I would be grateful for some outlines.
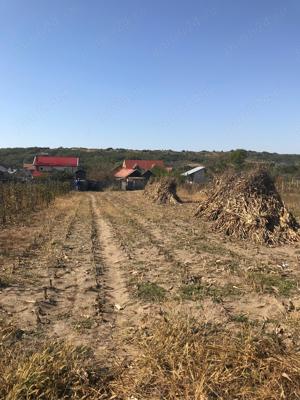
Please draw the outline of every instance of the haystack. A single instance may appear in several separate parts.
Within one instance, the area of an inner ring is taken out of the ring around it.
[[[270,175],[264,170],[259,169],[249,173],[239,174],[228,174],[218,179],[208,193],[207,199],[199,205],[195,215],[212,222],[212,229],[223,232],[227,235],[241,239],[249,239],[256,243],[262,244],[275,245],[294,242],[300,240],[300,227],[294,217],[286,208],[279,194],[276,189],[274,182]]]
[[[146,197],[147,197],[155,203],[160,204],[166,204],[168,203],[173,204],[177,204],[182,202],[177,195],[176,191],[177,189],[177,184],[175,179],[167,177],[164,177],[159,179],[150,180],[145,189],[144,193]]]

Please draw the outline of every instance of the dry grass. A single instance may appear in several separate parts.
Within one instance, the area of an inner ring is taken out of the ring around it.
[[[166,318],[161,322],[155,324],[152,329],[144,333],[140,338],[140,354],[131,371],[111,384],[118,398],[125,399],[130,397],[138,399],[162,399],[211,400],[215,399],[230,400],[236,399],[251,400],[270,400],[287,399],[292,400],[300,398],[300,360],[298,352],[294,349],[286,349],[279,339],[254,330],[250,326],[242,324],[240,329],[236,334],[226,332],[213,325],[202,325],[184,317],[175,316],[170,320]]]
[[[4,325],[2,320],[0,331],[0,398],[8,400],[34,400],[38,399],[51,400],[74,399],[78,400],[89,399],[107,399],[109,395],[109,382],[112,378],[107,369],[96,363],[91,352],[87,349],[82,347],[75,347],[69,344],[58,342],[46,343],[41,345],[29,347],[23,341],[24,332],[11,325]]]
[[[111,369],[113,373],[95,361],[91,352],[87,349],[56,342],[39,346],[38,350],[29,349],[24,346],[24,332],[16,329],[12,326],[1,326],[0,367],[0,398],[11,400],[21,400],[106,399],[159,399],[212,400],[216,399],[229,400],[272,400],[284,399],[295,400],[300,398],[300,357],[296,348],[287,348],[277,336],[268,334],[251,326],[245,318],[239,330],[228,332],[218,325],[204,324],[180,315],[165,315],[163,319],[152,324],[151,328],[142,330],[135,339],[139,349],[136,359],[130,368],[125,369],[117,365]]]
[[[206,186],[207,185],[187,184],[183,184],[178,187],[178,188],[177,192],[179,197],[181,198],[183,202],[190,203],[198,203],[204,200],[205,200],[207,195],[205,190]]]
[[[299,202],[300,196],[300,189],[298,193],[294,193],[284,192],[282,195],[283,199],[293,214],[300,220],[300,200]]]

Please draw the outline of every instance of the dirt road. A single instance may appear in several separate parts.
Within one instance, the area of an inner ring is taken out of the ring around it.
[[[115,357],[132,359],[135,355],[134,336],[140,328],[164,316],[165,311],[183,311],[205,322],[220,323],[231,328],[236,324],[251,320],[255,323],[269,323],[272,330],[279,325],[287,324],[287,318],[298,313],[300,302],[298,286],[299,278],[299,249],[292,248],[267,249],[243,243],[235,243],[209,232],[209,227],[200,221],[193,219],[194,203],[165,207],[151,204],[139,193],[106,192],[102,193],[77,193],[58,201],[47,211],[36,215],[29,226],[9,228],[1,232],[1,255],[0,316],[12,321],[31,339],[61,339],[91,347],[97,356],[106,358]]]

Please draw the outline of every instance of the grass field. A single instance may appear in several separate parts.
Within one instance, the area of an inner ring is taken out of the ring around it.
[[[193,216],[202,193],[180,193],[186,202],[182,205],[164,206],[151,204],[140,192],[105,192],[101,193],[75,193],[56,199],[48,209],[34,213],[30,221],[19,226],[7,227],[0,232],[0,398],[13,400],[22,399],[196,399],[200,400],[223,399],[300,399],[300,329],[300,244],[270,248],[234,240],[211,232],[209,225]],[[300,218],[300,193],[283,193],[287,204]]]

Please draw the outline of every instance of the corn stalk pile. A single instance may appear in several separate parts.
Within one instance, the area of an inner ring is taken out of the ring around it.
[[[209,190],[207,198],[204,202],[200,204],[196,212],[195,216],[204,218],[205,220],[212,221],[212,228],[218,231],[223,232],[227,235],[241,239],[249,239],[254,242],[259,244],[276,245],[298,241],[300,238],[300,227],[293,215],[287,210],[279,194],[276,189],[274,182],[270,175],[264,170],[259,169],[249,173],[239,174],[227,174],[216,180],[212,188]]]
[[[69,183],[54,182],[36,183],[28,183],[11,182],[7,183],[0,183],[0,226],[2,226],[16,222],[22,219],[31,213],[38,210],[49,206],[56,196],[67,193],[71,188]]]
[[[177,189],[177,184],[175,179],[167,177],[163,177],[163,178],[155,180],[149,181],[145,189],[144,193],[146,197],[147,197],[155,203],[160,204],[168,204],[166,203],[174,204],[181,203],[181,201],[177,195],[176,191]]]

